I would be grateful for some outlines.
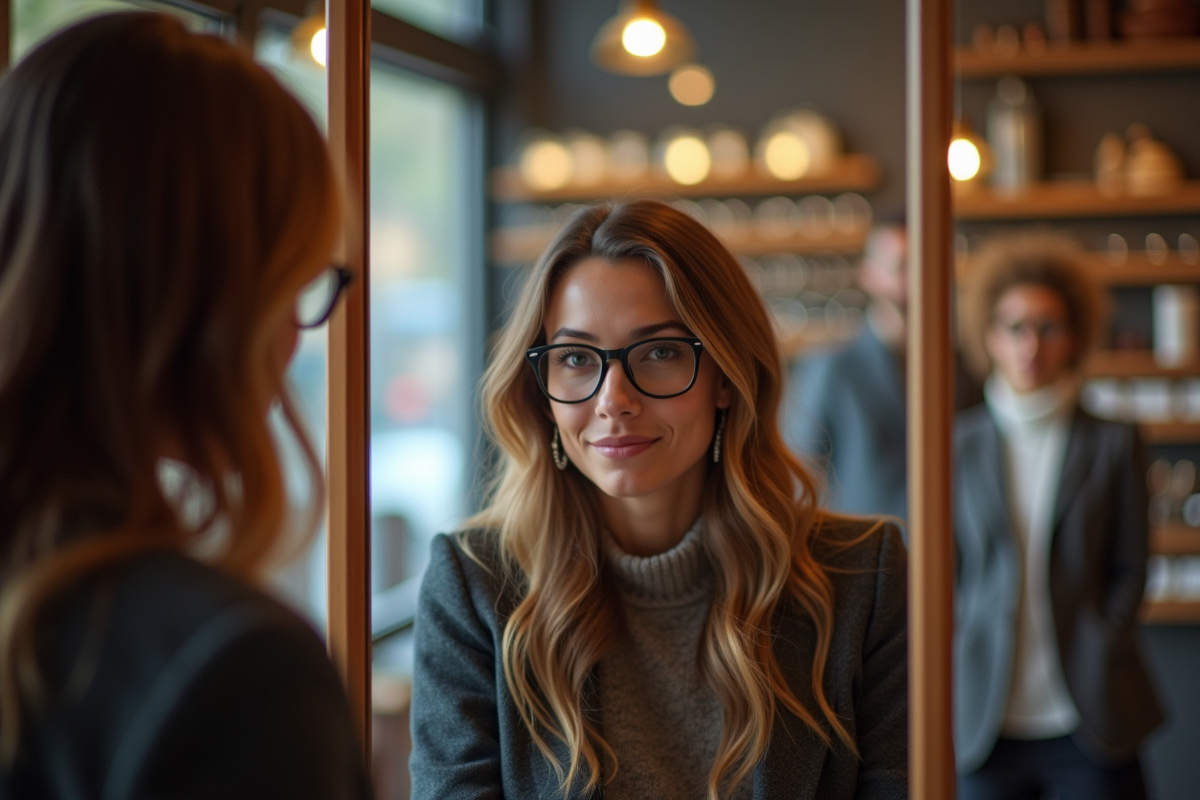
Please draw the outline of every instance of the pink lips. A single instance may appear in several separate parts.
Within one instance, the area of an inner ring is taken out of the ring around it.
[[[607,437],[590,443],[601,455],[614,459],[622,459],[631,457],[642,453],[658,440],[650,437],[632,436]]]

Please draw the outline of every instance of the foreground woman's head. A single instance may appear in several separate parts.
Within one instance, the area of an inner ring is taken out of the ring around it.
[[[259,568],[274,546],[285,512],[282,477],[266,415],[281,391],[284,370],[296,340],[296,295],[325,268],[340,227],[337,187],[321,135],[304,109],[265,71],[224,39],[191,33],[177,20],[157,14],[127,13],[94,18],[61,32],[30,53],[0,83],[0,505],[1,652],[5,652],[4,707],[11,708],[12,644],[21,644],[38,599],[116,553],[147,546],[180,546],[221,520],[217,560],[240,574]],[[183,522],[156,479],[156,464],[165,456],[185,463],[207,494],[206,520]],[[55,557],[73,546],[91,549],[91,556]]]
[[[777,703],[803,718],[822,739],[827,729],[850,741],[814,682],[822,723],[778,679],[768,631],[776,604],[794,597],[826,634],[832,626],[831,586],[809,550],[820,518],[813,479],[786,449],[776,424],[784,374],[782,356],[765,305],[739,263],[705,227],[662,202],[639,201],[584,209],[569,220],[528,276],[520,299],[501,335],[483,383],[483,407],[501,462],[490,505],[474,522],[497,531],[504,558],[526,595],[505,626],[504,657],[507,682],[533,738],[557,766],[544,736],[562,738],[571,756],[564,773],[598,780],[605,741],[579,705],[587,675],[619,635],[621,614],[612,578],[603,563],[601,537],[614,502],[636,510],[638,500],[666,496],[683,504],[692,485],[705,520],[703,544],[716,571],[715,597],[702,644],[701,662],[725,708],[724,736],[710,779],[710,788],[745,776],[766,747]],[[824,653],[814,654],[814,676],[823,670]]]

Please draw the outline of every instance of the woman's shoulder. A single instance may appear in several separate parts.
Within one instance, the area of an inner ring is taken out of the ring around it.
[[[899,521],[892,518],[857,517],[824,512],[815,521],[811,542],[812,553],[833,577],[847,572],[856,573],[861,570],[885,569],[894,571],[906,569],[907,553]]]
[[[176,551],[145,552],[101,571],[57,600],[39,623],[41,663],[49,690],[63,699],[31,723],[39,730],[33,739],[66,756],[73,769],[86,762],[104,765],[107,775],[78,775],[86,785],[102,779],[115,786],[137,780],[142,765],[173,759],[186,750],[205,749],[193,737],[217,723],[232,738],[240,729],[304,743],[320,740],[339,756],[353,751],[353,738],[341,683],[315,631],[291,611],[265,593],[224,572]],[[82,695],[66,695],[80,663],[90,664],[90,678]],[[306,707],[312,719],[293,724],[279,718],[282,709]],[[327,734],[315,734],[313,726],[328,728]]]
[[[429,562],[422,579],[420,605],[428,614],[435,608],[457,615],[468,613],[493,620],[516,604],[520,590],[504,559],[498,531],[478,526],[436,535],[432,542]]]
[[[59,610],[59,660],[72,661],[72,649],[85,639],[90,628],[101,624],[104,634],[103,659],[98,668],[97,680],[136,693],[160,680],[173,669],[190,669],[199,674],[207,665],[237,650],[240,642],[264,635],[286,646],[290,656],[318,664],[318,669],[329,663],[320,640],[312,627],[284,605],[261,590],[221,570],[177,551],[157,551],[138,555],[99,574],[67,595]]]

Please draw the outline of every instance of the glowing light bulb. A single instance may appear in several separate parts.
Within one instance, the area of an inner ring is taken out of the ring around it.
[[[678,68],[672,73],[668,84],[670,92],[676,101],[686,106],[698,106],[706,104],[713,96],[715,89],[715,83],[711,72],[703,66],[694,64]]]
[[[666,31],[660,23],[652,19],[642,18],[632,20],[624,27],[622,34],[622,43],[626,51],[635,56],[642,57],[649,57],[658,54],[664,47],[666,43]]]
[[[539,191],[550,191],[562,188],[570,181],[573,173],[573,162],[569,150],[561,142],[549,139],[543,139],[532,143],[526,148],[521,157],[520,172],[526,183],[532,188]]]
[[[811,153],[807,143],[801,136],[791,131],[785,130],[776,132],[768,140],[763,152],[763,161],[771,175],[781,180],[795,180],[805,176],[811,165]]]
[[[711,157],[707,146],[703,140],[693,135],[681,135],[670,141],[664,150],[664,167],[669,176],[678,183],[684,185],[693,185],[702,181],[708,176],[711,166]]]
[[[978,175],[982,165],[982,158],[978,148],[973,142],[965,138],[957,138],[951,142],[948,152],[948,166],[952,177],[958,181],[968,181]]]
[[[310,50],[312,57],[320,66],[325,67],[327,64],[327,29],[323,27],[314,33],[311,41]]]

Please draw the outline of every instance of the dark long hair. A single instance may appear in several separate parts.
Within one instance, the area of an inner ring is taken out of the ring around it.
[[[294,295],[325,266],[341,225],[337,183],[321,135],[305,110],[262,68],[222,38],[191,33],[176,18],[135,11],[97,17],[63,30],[33,51],[0,82],[0,754],[7,763],[15,754],[22,710],[34,707],[40,689],[32,639],[37,614],[49,598],[102,566],[148,548],[184,549],[219,528],[214,562],[236,574],[251,578],[277,549],[286,510],[284,483],[266,413],[280,393],[277,333],[294,312]],[[204,521],[184,523],[156,476],[164,454],[184,462],[209,501]],[[284,396],[283,408],[318,483],[317,465]]]

